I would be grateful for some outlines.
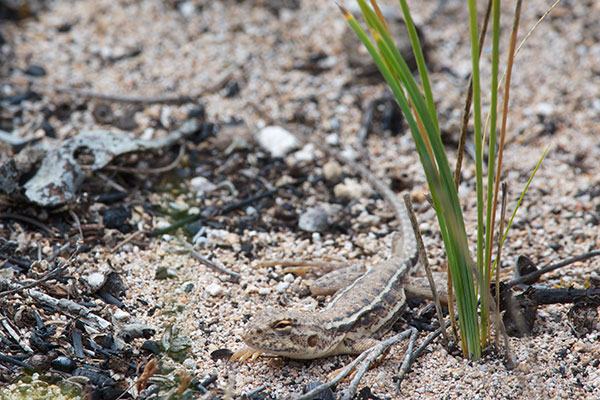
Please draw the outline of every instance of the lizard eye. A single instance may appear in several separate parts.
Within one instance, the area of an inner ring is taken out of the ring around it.
[[[273,329],[277,330],[278,331],[283,332],[287,331],[291,329],[293,324],[291,320],[279,320],[273,324]]]

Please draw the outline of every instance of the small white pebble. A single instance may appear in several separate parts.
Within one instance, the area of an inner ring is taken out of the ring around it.
[[[338,146],[340,142],[340,139],[338,134],[337,133],[333,133],[326,136],[326,143],[331,146]],[[339,122],[340,121],[336,120],[335,124],[332,119],[332,129],[338,129],[339,127]]]
[[[290,285],[290,283],[286,282],[281,282],[277,284],[275,288],[278,293],[284,293]]]
[[[283,281],[288,283],[292,283],[295,279],[294,275],[290,273],[288,273],[283,277]]]
[[[155,225],[155,228],[158,229],[162,229],[166,228],[170,226],[170,222],[169,222],[166,220],[158,220]]]
[[[263,287],[258,290],[259,295],[266,295],[270,294],[271,290],[272,289]]]
[[[212,283],[206,287],[206,290],[212,297],[219,296],[223,293],[223,288],[219,285],[215,283]]]
[[[123,321],[127,320],[130,316],[130,314],[125,311],[121,310],[122,309],[117,309],[114,313],[113,315],[115,319],[119,321]]]
[[[258,288],[258,287],[254,285],[250,285],[245,289],[246,293],[257,293],[259,289]]]
[[[198,366],[197,365],[196,361],[190,358],[188,358],[183,361],[182,365],[188,369],[194,369]]]

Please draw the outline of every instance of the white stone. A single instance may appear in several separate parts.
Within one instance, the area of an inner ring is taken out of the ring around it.
[[[295,279],[294,275],[290,273],[288,273],[283,277],[283,281],[288,283],[292,283]]]
[[[113,315],[116,320],[119,321],[125,321],[129,319],[130,315],[129,313],[120,309],[116,309]]]
[[[315,158],[315,152],[316,148],[314,144],[312,143],[308,143],[300,150],[294,153],[293,158],[296,163],[301,162],[309,162],[314,160]]]
[[[95,292],[99,289],[105,284],[106,278],[104,274],[99,272],[95,272],[88,275],[87,280],[88,285],[89,285],[91,290]]]
[[[299,148],[300,144],[299,140],[290,132],[278,126],[268,126],[256,132],[256,139],[260,146],[271,154],[272,157],[282,157],[284,156],[293,150]]]
[[[263,287],[258,290],[258,294],[261,295],[266,295],[270,294],[271,291],[270,288]]]
[[[194,369],[198,366],[197,365],[196,361],[190,358],[187,359],[182,362],[184,363],[182,363],[185,368],[190,369]]]
[[[326,231],[329,225],[327,212],[324,208],[320,207],[314,207],[305,211],[299,218],[298,227],[303,230],[309,232],[321,232]]]
[[[206,287],[206,290],[209,294],[210,295],[214,297],[222,295],[223,291],[223,288],[219,285],[215,283],[212,283]]]
[[[356,180],[347,178],[343,183],[337,184],[334,188],[334,193],[335,197],[339,199],[350,200],[356,200],[360,199],[363,195],[363,187]]]
[[[180,12],[183,16],[188,18],[193,16],[196,12],[196,8],[193,2],[189,1],[185,1],[181,3],[178,6]]]
[[[327,135],[325,139],[326,143],[331,146],[338,146],[340,142],[340,139],[338,134],[337,133],[334,133]],[[339,122],[337,122],[337,128],[339,128]]]
[[[290,283],[286,282],[281,282],[276,285],[275,290],[279,293],[283,294],[287,289],[290,285]]]
[[[328,181],[335,182],[339,182],[342,172],[342,167],[338,162],[334,161],[330,161],[323,165],[322,169],[324,177]]]
[[[196,176],[190,180],[190,185],[192,190],[199,196],[204,195],[202,194],[208,193],[216,189],[216,185],[215,185],[206,178],[202,176]]]

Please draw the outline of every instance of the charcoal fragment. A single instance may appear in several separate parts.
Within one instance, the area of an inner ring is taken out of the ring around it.
[[[61,355],[51,361],[51,366],[55,369],[62,372],[70,372],[74,370],[77,366],[77,363],[72,359],[68,357]]]

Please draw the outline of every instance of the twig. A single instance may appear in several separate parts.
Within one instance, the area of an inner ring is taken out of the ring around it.
[[[81,224],[79,219],[75,212],[70,209],[69,208],[69,213],[74,220],[79,233],[80,239],[83,243],[84,238]]]
[[[594,250],[568,259],[555,264],[549,265],[531,273],[520,277],[513,280],[507,283],[506,284],[507,289],[523,283],[530,280],[534,280],[536,281],[544,274],[555,270],[571,264],[578,261],[583,261],[593,257],[600,256],[600,250]]]
[[[4,328],[8,335],[13,338],[24,351],[28,353],[34,353],[33,349],[29,345],[24,339],[21,334],[14,329],[7,318],[1,318],[0,323]]]
[[[17,258],[3,254],[0,253],[0,259],[6,260],[13,264],[22,267],[26,269],[29,269],[32,263],[31,261],[28,261]]]
[[[76,96],[121,103],[133,103],[145,105],[160,104],[172,104],[179,105],[187,103],[195,103],[201,95],[194,96],[188,95],[165,95],[152,97],[119,95],[94,92],[93,90],[80,89],[72,87],[49,84],[33,78],[26,78],[35,86],[40,86],[58,93],[64,93]]]
[[[501,258],[502,252],[502,241],[499,239],[498,244],[496,262],[495,261],[496,267],[495,291],[496,305],[495,309],[496,327],[496,340],[499,344],[500,338],[500,283],[499,285],[500,279]],[[504,232],[505,219],[507,196],[507,186],[506,182],[502,182],[501,212],[501,216],[499,224],[499,231],[500,233]]]
[[[396,394],[398,394],[400,389],[400,385],[404,377],[409,370],[412,364],[416,357],[413,358],[413,350],[416,339],[417,333],[417,329],[413,328],[406,353],[403,362],[400,367],[397,377]],[[441,332],[445,334],[445,323],[440,328]]]
[[[122,246],[127,243],[133,240],[142,234],[142,231],[137,231],[130,234],[124,239],[112,248],[108,249],[110,253],[113,253]]]
[[[0,219],[12,219],[21,221],[32,225],[40,229],[45,232],[50,236],[57,237],[57,235],[52,231],[50,227],[43,223],[38,220],[31,217],[19,214],[11,213],[0,213]]]
[[[177,157],[169,164],[165,166],[156,168],[133,168],[114,165],[108,165],[103,168],[104,170],[108,170],[133,174],[138,174],[142,175],[147,174],[158,174],[166,172],[171,170],[177,167],[180,163],[182,158],[185,153],[185,144],[181,144]]]
[[[251,391],[243,393],[240,397],[243,398],[247,398],[249,399],[261,392],[265,390],[265,386],[263,385]]]
[[[364,351],[345,367],[332,379],[325,383],[314,388],[301,396],[294,399],[297,400],[309,400],[322,391],[332,387],[342,380],[364,360],[372,353],[378,354],[373,359],[373,360],[386,351],[391,346],[403,340],[411,334],[413,330],[407,330],[391,338],[381,342],[375,346]]]
[[[21,367],[27,370],[31,371],[35,371],[35,367],[31,365],[0,353],[0,361],[6,363],[10,363]]]
[[[48,272],[41,278],[22,286],[16,286],[12,289],[0,292],[0,298],[8,295],[14,293],[23,291],[23,290],[31,288],[39,285],[39,284],[47,281],[61,275],[65,268],[64,266],[60,266],[55,268]]]
[[[207,266],[215,270],[226,274],[231,276],[236,282],[240,280],[241,276],[239,273],[230,270],[222,266],[216,264],[203,257],[197,252],[193,248],[187,241],[178,237],[178,239],[182,245],[186,248],[194,258],[202,263]]]
[[[179,105],[189,103],[197,103],[200,98],[205,95],[214,93],[222,89],[228,81],[232,80],[233,74],[232,70],[228,70],[221,74],[221,75],[212,81],[215,83],[207,87],[199,93],[194,95],[181,95],[143,96],[132,96],[100,93],[90,90],[83,89],[46,83],[36,78],[23,75],[19,76],[35,86],[41,87],[59,93],[64,93],[77,96],[108,101],[110,102],[131,103],[146,105],[159,104],[172,104]]]
[[[371,365],[371,364],[392,345],[384,347],[381,351],[376,351],[375,347],[360,365],[359,365],[353,378],[347,389],[345,389],[341,400],[349,400],[353,398],[357,391],[359,383],[362,378]],[[404,340],[410,333],[410,337],[408,346],[403,364],[410,360],[410,356],[417,335],[417,331],[413,326],[400,334]]]
[[[443,316],[440,300],[437,291],[431,269],[430,265],[429,265],[426,251],[420,232],[416,216],[410,198],[410,194],[405,194],[403,197],[406,208],[408,211],[409,216],[413,229],[417,243],[417,247],[419,252],[419,258],[426,272],[434,301],[437,315],[440,326],[443,328],[442,333],[444,345],[448,345],[449,339],[444,327],[445,326]]]

